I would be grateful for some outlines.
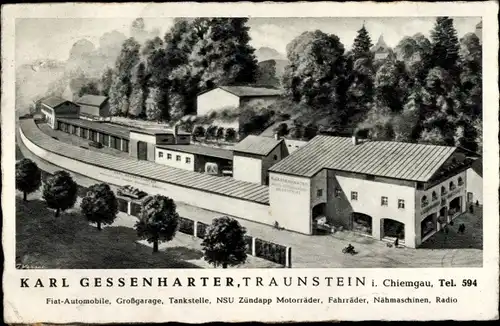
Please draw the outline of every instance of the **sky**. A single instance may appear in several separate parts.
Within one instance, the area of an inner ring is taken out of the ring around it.
[[[406,35],[410,36],[420,32],[428,37],[436,19],[432,17],[427,18],[423,17],[359,18],[334,17],[322,18],[250,18],[248,24],[250,28],[251,44],[254,48],[270,47],[286,55],[286,45],[294,38],[304,32],[318,29],[324,32],[337,35],[346,48],[350,48],[358,30],[364,23],[374,44],[381,34],[389,46],[393,47]],[[75,42],[81,39],[86,39],[92,42],[97,46],[99,39],[104,33],[116,30],[129,36],[132,18],[29,18],[16,20],[16,65],[27,63],[40,59],[52,59],[64,61],[68,58],[70,49]],[[480,21],[480,17],[454,17],[454,24],[459,38],[469,32],[474,32],[476,24]],[[144,18],[147,30],[158,28],[162,35],[173,25],[173,18]]]

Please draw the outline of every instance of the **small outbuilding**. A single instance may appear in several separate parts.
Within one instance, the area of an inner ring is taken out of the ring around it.
[[[52,97],[45,98],[40,101],[40,111],[43,116],[43,120],[53,129],[57,129],[57,119],[62,118],[77,118],[79,114],[79,107],[77,104],[59,97],[52,96]]]
[[[233,177],[238,180],[266,185],[269,183],[268,176],[268,169],[287,155],[284,139],[273,138],[251,135],[249,135],[233,147]]]
[[[283,91],[279,89],[269,87],[247,86],[220,86],[218,87],[198,94],[197,101],[197,115],[205,115],[215,111],[221,111],[225,109],[237,109],[244,105],[267,105],[273,103],[282,95]]]
[[[86,94],[79,98],[76,102],[80,107],[80,118],[90,120],[106,120],[109,116],[109,102],[107,96],[94,95]]]

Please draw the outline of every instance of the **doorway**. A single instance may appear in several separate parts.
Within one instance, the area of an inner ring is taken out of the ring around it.
[[[148,151],[146,142],[138,141],[137,146],[137,156],[139,160],[147,160],[148,153],[146,152]]]

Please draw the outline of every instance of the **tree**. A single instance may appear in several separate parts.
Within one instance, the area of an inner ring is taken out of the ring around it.
[[[373,45],[370,37],[368,32],[363,24],[362,28],[356,33],[358,33],[354,41],[352,51],[354,60],[362,58],[370,58],[374,55],[370,52]]]
[[[205,128],[202,126],[196,126],[193,130],[192,135],[194,139],[197,139],[199,137],[203,137],[205,134]]]
[[[145,103],[146,103],[146,116],[147,120],[154,121],[158,121],[161,119],[162,113],[158,105],[158,97],[160,93],[160,89],[154,88],[149,90],[149,95]]]
[[[423,143],[437,145],[445,145],[446,143],[444,139],[440,130],[436,128],[433,129],[429,130],[430,131],[426,130],[423,131],[419,140],[420,143]]]
[[[218,140],[223,138],[224,136],[224,128],[222,127],[218,127],[216,133],[216,139]]]
[[[41,172],[36,163],[26,158],[24,158],[17,162],[16,163],[16,189],[23,192],[23,200],[27,202],[27,194],[31,193],[35,191],[40,187],[41,183]]]
[[[244,237],[247,231],[239,224],[238,220],[225,216],[219,218],[215,218],[210,226],[208,226],[202,244],[204,255],[204,259],[215,267],[222,266],[222,268],[226,268],[229,266],[234,266],[245,263],[247,257],[246,250],[246,243]]]
[[[422,34],[418,33],[411,37],[405,36],[398,44],[395,49],[396,59],[405,62],[406,69],[412,79],[421,82],[425,79],[427,73],[432,66],[431,58],[432,50],[431,42]]]
[[[140,220],[136,223],[135,227],[139,238],[147,240],[149,243],[153,243],[153,253],[158,252],[158,248],[159,242],[169,241],[173,239],[175,235],[179,221],[179,216],[176,211],[176,204],[171,198],[160,195],[156,195],[147,200],[145,200],[142,207]]]
[[[273,86],[279,86],[280,82],[276,75],[276,60],[272,60],[263,61],[258,63],[258,68],[256,80],[256,84],[260,85]]]
[[[388,107],[393,112],[397,112],[401,111],[404,103],[408,85],[407,75],[404,64],[401,62],[395,62],[387,60],[379,68],[376,73],[374,82],[375,92],[375,101],[377,106],[382,107]]]
[[[98,88],[98,84],[97,81],[89,81],[83,85],[82,86],[79,91],[78,93],[78,97],[82,97],[84,95],[100,95],[100,92]]]
[[[249,32],[249,27],[247,26],[248,18],[201,18],[196,22],[200,27],[197,32],[201,35],[193,46],[189,59],[189,63],[193,70],[193,74],[197,76],[198,82],[198,86],[201,91],[208,89],[215,85],[253,83],[257,74],[257,61],[254,54],[254,49],[249,44],[250,39]]]
[[[211,125],[206,129],[205,136],[206,139],[210,139],[215,138],[217,130],[217,126]]]
[[[225,136],[225,140],[229,142],[235,141],[236,139],[236,132],[234,128],[227,128],[226,131]]]
[[[279,137],[281,137],[285,136],[289,133],[288,124],[284,123],[281,123],[276,129],[275,131]]]
[[[113,71],[111,68],[107,68],[104,72],[101,78],[100,83],[100,91],[101,95],[108,96],[109,96],[109,92],[113,81]]]
[[[113,223],[116,217],[118,210],[118,204],[116,196],[108,185],[104,183],[91,185],[81,203],[81,211],[90,223],[97,223],[98,230],[101,230],[101,224],[107,225]]]
[[[314,124],[310,123],[304,127],[304,130],[303,137],[308,141],[315,137],[316,136],[318,132],[318,128]]]
[[[77,198],[77,194],[78,186],[67,171],[57,171],[51,176],[47,178],[43,188],[43,197],[46,202],[48,207],[56,210],[55,213],[55,217],[59,216],[61,211],[64,211],[74,206]]]
[[[339,38],[335,35],[329,35],[317,30],[313,32],[304,32],[289,43],[287,47],[287,55],[290,63],[286,68],[284,73],[282,82],[287,96],[295,102],[307,105],[315,110],[321,110],[326,109],[329,115],[340,117],[346,114],[346,110],[345,103],[348,84],[346,62],[344,54],[344,47]]]
[[[434,28],[431,32],[432,48],[432,61],[435,66],[443,68],[451,73],[457,70],[456,69],[459,57],[459,44],[456,31],[453,25],[453,19],[448,17],[437,17]]]

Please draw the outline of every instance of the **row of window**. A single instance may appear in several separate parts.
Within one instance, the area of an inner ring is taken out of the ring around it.
[[[105,146],[125,152],[129,152],[129,141],[115,136],[111,136],[107,134],[101,133],[91,129],[80,127],[68,124],[59,121],[59,130],[74,135],[78,136],[78,129],[80,138],[89,139],[96,142],[101,142]],[[99,136],[100,133],[101,139]]]
[[[187,164],[191,163],[191,159],[190,157],[186,157],[185,159],[185,163]],[[181,161],[182,161],[181,155],[176,155],[176,161],[180,162]],[[167,160],[172,160],[172,155],[171,153],[167,153]],[[163,152],[158,152],[158,156],[159,158],[163,158],[164,157]]]
[[[424,195],[421,200],[421,207],[423,207],[427,206],[430,202],[428,198]],[[456,187],[457,187],[453,181],[450,181],[448,187],[449,191],[452,191],[456,189]],[[438,200],[438,198],[437,194],[434,190],[431,195],[431,199],[433,202]],[[441,196],[445,195],[449,192],[448,191],[445,186],[441,186]],[[458,179],[458,186],[463,186],[464,182],[461,176]]]
[[[381,206],[388,206],[388,197],[382,195],[381,200]],[[354,191],[351,191],[351,200],[353,201],[357,201],[358,199],[358,192]],[[400,209],[404,209],[405,207],[405,201],[402,199],[398,199],[398,208]],[[341,191],[339,188],[335,189],[335,197],[340,197]],[[321,197],[323,194],[323,189],[318,189],[317,192],[317,197]]]

